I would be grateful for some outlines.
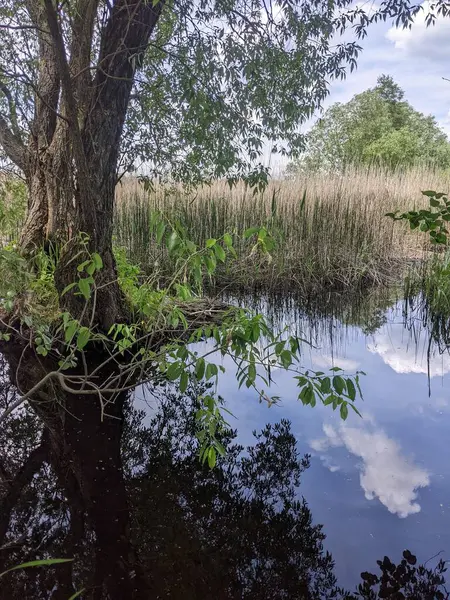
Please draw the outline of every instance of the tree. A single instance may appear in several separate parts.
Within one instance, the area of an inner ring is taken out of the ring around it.
[[[295,173],[296,167],[310,170],[323,169],[343,170],[348,166],[375,164],[390,168],[407,167],[420,162],[441,168],[450,167],[450,144],[445,133],[441,130],[432,116],[426,116],[414,110],[410,104],[403,100],[404,92],[390,76],[382,75],[378,78],[376,87],[357,95],[345,104],[335,104],[330,107],[313,127],[307,137],[306,151],[299,161],[290,166],[289,170]]]
[[[302,142],[297,125],[313,113],[327,93],[327,78],[343,76],[346,64],[354,68],[359,47],[356,42],[333,44],[332,33],[352,26],[361,37],[371,22],[392,16],[405,25],[420,8],[399,0],[387,2],[370,17],[359,7],[349,9],[350,1],[328,2],[301,0],[275,8],[260,2],[220,1],[76,0],[5,0],[0,7],[0,147],[27,182],[28,210],[18,250],[1,250],[2,277],[0,347],[8,361],[10,375],[22,396],[3,411],[1,422],[26,400],[44,425],[38,458],[32,450],[25,463],[27,477],[37,471],[41,454],[47,453],[69,498],[85,507],[92,530],[103,551],[96,555],[98,573],[109,570],[108,591],[112,598],[143,597],[145,588],[143,573],[130,571],[136,555],[127,533],[129,522],[128,503],[120,459],[123,413],[129,389],[160,374],[186,388],[187,379],[217,378],[218,368],[190,352],[185,343],[214,335],[219,351],[231,353],[238,362],[240,382],[254,387],[258,368],[267,357],[258,355],[258,339],[271,333],[261,319],[205,304],[187,307],[194,294],[185,281],[213,271],[215,264],[233,252],[229,233],[200,249],[189,241],[179,223],[170,228],[161,218],[155,223],[156,237],[166,239],[168,250],[180,266],[180,277],[162,291],[143,283],[129,264],[117,271],[112,245],[114,195],[120,167],[150,160],[156,172],[167,168],[180,178],[198,181],[214,176],[245,177],[250,184],[263,183],[267,173],[257,165],[264,138],[284,141],[281,151],[297,150]],[[346,415],[356,396],[355,384],[337,375],[335,391],[328,378],[300,373],[300,401],[313,405],[318,395]],[[214,465],[218,445],[209,447],[209,433],[219,429],[221,412],[210,395],[199,399],[203,434],[202,457]],[[298,340],[270,339],[277,363],[290,370],[298,355]],[[271,237],[260,228],[247,233],[255,236],[255,248],[267,251]],[[436,9],[447,15],[446,2],[436,2]],[[222,329],[216,322],[227,313]],[[19,488],[24,481],[21,473],[15,483]],[[108,517],[104,510],[105,494],[108,500]],[[261,400],[273,401],[261,390]],[[94,447],[96,462],[90,460]]]

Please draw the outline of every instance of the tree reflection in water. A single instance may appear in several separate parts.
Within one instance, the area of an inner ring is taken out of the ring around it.
[[[235,434],[230,431],[224,433],[222,441],[228,452],[213,470],[198,463],[194,399],[161,390],[159,409],[150,423],[146,423],[145,414],[125,405],[121,448],[123,477],[115,478],[125,484],[123,513],[128,521],[126,545],[129,549],[125,571],[129,576],[127,597],[114,579],[115,546],[124,546],[125,540],[111,538],[102,546],[96,534],[98,524],[91,521],[80,486],[83,482],[69,479],[61,457],[49,452],[46,436],[32,410],[14,413],[1,428],[0,497],[0,571],[26,561],[52,557],[71,557],[73,562],[51,567],[18,570],[0,578],[0,597],[6,599],[39,599],[66,600],[79,589],[86,588],[80,598],[124,600],[129,598],[214,599],[318,599],[395,598],[440,599],[446,597],[440,572],[416,567],[414,558],[407,554],[398,566],[385,559],[380,565],[381,577],[365,573],[358,593],[350,594],[337,587],[332,556],[322,547],[325,536],[320,525],[313,524],[311,512],[304,499],[298,501],[301,475],[309,466],[309,458],[299,456],[289,422],[283,421],[256,434],[254,445],[245,449],[235,443]],[[3,411],[13,399],[16,391],[4,381],[0,403]],[[102,503],[103,519],[108,520],[109,490],[105,489]],[[91,459],[95,465],[97,452],[92,439]]]

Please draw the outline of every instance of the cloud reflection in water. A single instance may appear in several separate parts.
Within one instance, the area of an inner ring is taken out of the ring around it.
[[[421,508],[417,501],[417,490],[430,484],[428,473],[403,456],[399,445],[381,430],[346,426],[341,424],[339,428],[324,424],[323,429],[325,437],[311,441],[311,447],[320,455],[325,465],[331,463],[326,453],[330,448],[345,447],[348,451],[362,460],[360,476],[360,483],[368,500],[376,498],[392,513],[404,518],[412,514],[420,512]],[[335,461],[333,459],[333,470],[336,470]]]

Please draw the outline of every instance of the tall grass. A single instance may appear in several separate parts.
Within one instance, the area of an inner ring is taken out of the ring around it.
[[[146,192],[135,178],[126,180],[117,188],[115,228],[117,242],[127,248],[132,258],[151,271],[156,260],[160,262],[164,257],[150,233],[150,219],[152,211],[159,210],[171,219],[178,219],[187,229],[192,240],[201,244],[211,237],[218,237],[226,231],[233,231],[240,235],[248,227],[265,225],[278,242],[271,263],[249,255],[250,243],[239,238],[237,249],[241,259],[220,274],[224,279],[242,288],[261,285],[271,288],[314,289],[325,287],[342,289],[389,281],[407,261],[420,259],[428,249],[425,236],[410,231],[405,224],[396,223],[384,216],[387,211],[412,209],[425,203],[420,191],[424,189],[449,190],[450,175],[417,168],[406,172],[388,173],[382,170],[349,170],[344,174],[310,174],[294,180],[272,181],[264,193],[254,193],[242,183],[231,189],[222,180],[188,193],[180,187],[157,186],[152,192]]]

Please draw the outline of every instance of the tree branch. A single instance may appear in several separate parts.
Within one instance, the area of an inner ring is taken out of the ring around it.
[[[9,115],[13,134],[22,142],[21,131],[18,122],[17,117],[17,113],[15,103],[11,92],[7,86],[2,82],[0,80],[0,90],[4,95],[8,101],[9,111]]]
[[[47,148],[51,143],[56,127],[60,87],[60,82],[55,45],[48,30],[42,1],[26,0],[27,9],[31,20],[37,31],[39,46],[39,55],[38,80],[36,88],[35,116],[32,131],[39,148]]]
[[[150,0],[116,0],[103,32],[92,98],[83,134],[89,162],[101,178],[104,170],[112,165],[116,168],[121,137],[136,70],[140,67],[151,36],[156,26],[164,4],[163,0],[154,5]],[[109,154],[105,157],[105,148]]]
[[[63,95],[69,121],[69,129],[71,133],[75,162],[77,167],[78,188],[80,192],[79,197],[82,209],[81,213],[86,225],[85,230],[90,233],[94,234],[94,243],[97,226],[97,216],[92,198],[92,192],[90,184],[89,172],[83,145],[78,119],[78,113],[77,102],[74,94],[69,66],[67,60],[64,42],[58,21],[58,17],[55,9],[52,0],[44,0],[44,4],[46,12],[46,18],[55,49],[58,69],[61,80]]]
[[[0,113],[0,144],[9,159],[26,174],[27,174],[29,168],[28,153],[25,147],[21,141],[10,129],[7,122]]]
[[[70,64],[69,66],[74,85],[74,92],[77,99],[81,116],[85,119],[92,89],[91,62],[92,41],[95,22],[99,4],[99,0],[78,0],[73,21],[72,32],[72,40],[70,52]]]

